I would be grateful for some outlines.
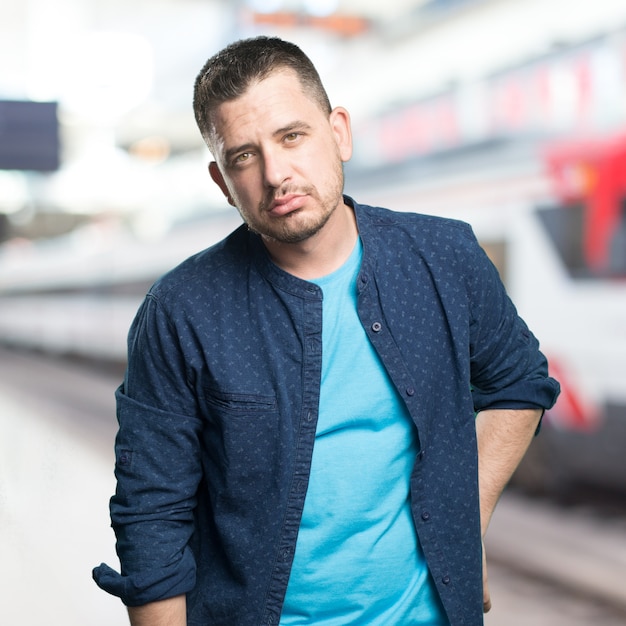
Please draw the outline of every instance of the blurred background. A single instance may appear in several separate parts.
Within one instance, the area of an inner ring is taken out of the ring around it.
[[[3,0],[0,9],[0,544],[3,624],[124,625],[125,613],[119,602],[96,589],[89,571],[102,560],[117,565],[106,504],[113,491],[114,392],[124,369],[126,331],[147,288],[158,276],[188,256],[218,241],[240,223],[206,173],[209,156],[195,126],[191,104],[193,80],[208,57],[233,39],[273,33],[300,44],[317,65],[332,102],[351,111],[356,153],[346,168],[346,192],[365,203],[468,220],[498,268],[517,307],[539,339],[563,391],[496,513],[488,538],[494,607],[487,625],[626,624],[626,254],[626,4],[621,0],[248,0]]]

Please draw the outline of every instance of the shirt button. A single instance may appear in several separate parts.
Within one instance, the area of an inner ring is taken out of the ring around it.
[[[406,390],[406,394],[409,396],[413,396],[415,393],[415,389],[412,387],[408,387]]]
[[[374,322],[371,327],[374,332],[380,332],[382,328],[382,324],[379,322]]]
[[[448,585],[450,582],[450,577],[447,575],[446,575],[442,577],[442,583],[446,585]]]
[[[423,511],[421,515],[422,520],[427,521],[430,519],[430,513],[427,511]]]

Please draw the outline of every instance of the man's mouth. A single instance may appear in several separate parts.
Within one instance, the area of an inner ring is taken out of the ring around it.
[[[273,199],[269,206],[269,212],[271,215],[281,217],[301,208],[304,204],[306,200],[306,195],[302,194],[289,194]]]

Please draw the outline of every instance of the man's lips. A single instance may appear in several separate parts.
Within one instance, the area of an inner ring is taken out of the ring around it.
[[[270,205],[269,212],[271,215],[278,216],[282,216],[292,212],[302,207],[306,200],[306,196],[299,194],[288,194],[290,195],[283,196],[279,198],[275,198]]]

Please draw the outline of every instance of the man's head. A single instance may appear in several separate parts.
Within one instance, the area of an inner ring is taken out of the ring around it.
[[[209,165],[209,172],[230,203],[237,208],[249,227],[263,236],[266,242],[295,243],[305,242],[324,230],[338,207],[343,205],[343,163],[351,157],[352,147],[349,113],[341,107],[331,108],[317,72],[309,59],[293,44],[276,39],[263,37],[234,43],[208,61],[196,81],[194,105],[200,129],[215,158]]]
[[[209,59],[196,78],[193,102],[195,117],[202,136],[211,150],[215,155],[214,114],[217,107],[225,102],[239,98],[251,85],[264,79],[274,72],[285,69],[291,69],[296,73],[303,89],[320,107],[326,114],[330,114],[331,106],[326,92],[315,66],[299,47],[292,43],[273,37],[264,36],[234,42]]]

